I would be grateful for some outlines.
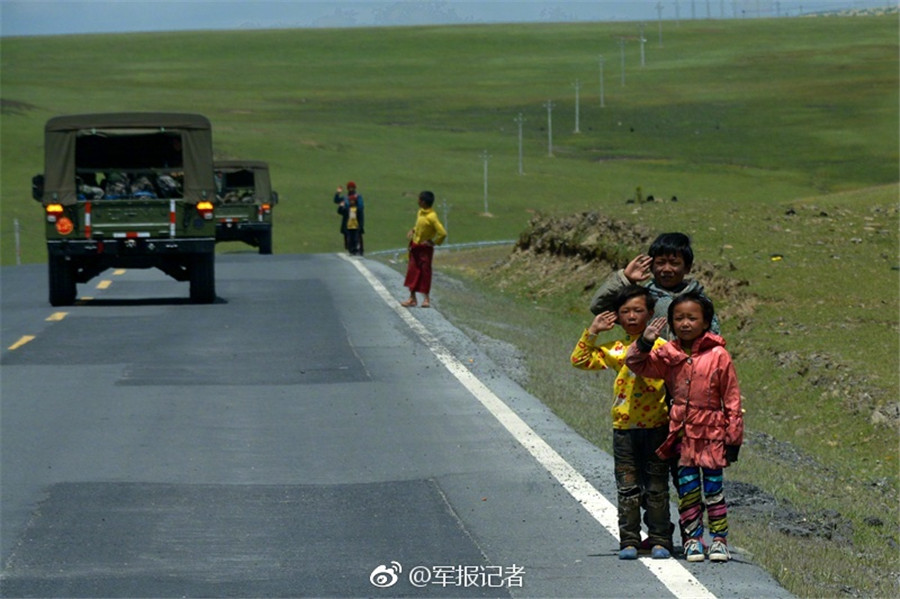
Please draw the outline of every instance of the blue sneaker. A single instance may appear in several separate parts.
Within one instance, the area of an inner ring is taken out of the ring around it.
[[[637,559],[638,555],[638,551],[636,547],[632,546],[628,546],[621,549],[618,556],[620,560],[633,560]]]
[[[700,541],[696,539],[690,539],[684,543],[684,554],[687,561],[692,562],[700,562],[705,560],[705,556],[704,549]]]
[[[651,559],[666,559],[671,557],[670,551],[666,548],[660,545],[655,545],[651,550]]]

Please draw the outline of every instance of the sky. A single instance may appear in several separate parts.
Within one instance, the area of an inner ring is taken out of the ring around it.
[[[281,29],[302,28],[335,28],[410,25],[521,22],[628,21],[652,22],[661,19],[786,17],[835,10],[863,10],[897,5],[894,0],[561,0],[417,0],[413,1],[361,0],[351,1],[285,0],[0,0],[0,36],[113,33],[147,31]]]

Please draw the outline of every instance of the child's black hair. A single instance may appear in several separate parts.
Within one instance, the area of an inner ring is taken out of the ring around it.
[[[423,201],[428,208],[432,207],[434,203],[435,199],[433,192],[429,191],[422,191],[419,195],[419,199]]]
[[[656,299],[651,293],[648,287],[640,285],[630,285],[621,289],[614,298],[613,305],[613,309],[616,313],[626,302],[635,297],[645,297],[647,310],[652,314],[656,303]]]
[[[694,256],[690,243],[690,239],[687,235],[677,232],[661,234],[654,240],[649,249],[649,256],[653,258],[658,256],[675,255],[681,255],[688,271],[692,266]]]
[[[673,332],[675,329],[673,323],[674,310],[677,305],[687,302],[694,302],[701,306],[704,319],[707,324],[708,331],[712,323],[715,311],[713,302],[703,294],[696,291],[690,291],[677,296],[673,299],[668,308],[668,323],[669,327]]]

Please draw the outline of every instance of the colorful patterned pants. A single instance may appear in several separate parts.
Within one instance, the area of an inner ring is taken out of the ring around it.
[[[726,538],[728,533],[727,512],[723,487],[723,470],[702,468],[693,466],[679,466],[678,471],[679,521],[685,538],[702,539],[704,530],[703,519],[703,510],[707,512],[710,536]]]

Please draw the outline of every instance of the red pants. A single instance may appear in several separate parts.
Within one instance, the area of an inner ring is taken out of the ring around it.
[[[411,244],[409,248],[409,254],[408,267],[405,279],[404,286],[408,287],[411,293],[416,293],[429,294],[431,285],[432,275],[432,265],[434,250],[434,246],[429,244]]]

